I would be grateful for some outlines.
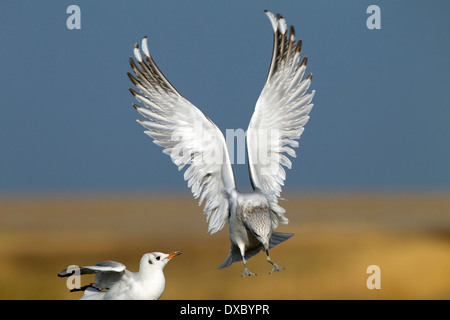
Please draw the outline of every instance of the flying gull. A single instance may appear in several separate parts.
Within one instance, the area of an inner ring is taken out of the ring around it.
[[[273,267],[270,273],[284,269],[273,262],[268,254],[270,249],[293,236],[293,234],[273,231],[280,223],[284,225],[288,224],[284,209],[277,205],[286,175],[284,167],[291,168],[292,164],[287,156],[296,157],[293,147],[298,147],[298,141],[309,118],[309,114],[313,106],[312,101],[315,91],[307,92],[311,83],[312,73],[304,78],[307,62],[306,56],[301,59],[302,40],[296,40],[294,28],[290,25],[289,32],[284,17],[265,11],[272,25],[274,34],[273,52],[269,70],[265,84],[257,102],[247,130],[246,143],[250,179],[253,191],[249,193],[239,192],[236,188],[233,171],[224,136],[215,124],[198,109],[181,95],[164,76],[150,55],[147,43],[147,36],[143,38],[140,49],[137,43],[134,49],[134,58],[129,58],[133,74],[127,73],[136,90],[129,90],[143,107],[133,104],[134,108],[148,120],[138,122],[147,129],[146,134],[170,156],[175,165],[181,170],[186,166],[184,177],[195,198],[199,198],[199,206],[205,201],[204,212],[209,223],[208,231],[212,234],[221,230],[228,221],[231,246],[228,256],[218,269],[225,268],[238,261],[243,261],[244,269],[242,276],[255,275],[247,269],[247,260],[261,250],[266,252],[267,260]]]

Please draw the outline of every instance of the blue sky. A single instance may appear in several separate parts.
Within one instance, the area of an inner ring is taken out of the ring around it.
[[[308,69],[314,76],[311,88],[316,90],[311,118],[301,139],[292,170],[288,171],[285,190],[310,189],[450,189],[450,44],[448,40],[450,3],[443,1],[311,1],[42,1],[0,1],[0,194],[42,192],[168,190],[183,190],[186,184],[175,166],[143,132],[143,128],[134,121],[140,117],[131,106],[134,101],[128,90],[131,85],[126,75],[134,43],[147,34],[151,52],[156,62],[177,90],[198,107],[225,133],[226,129],[246,129],[266,76],[272,50],[272,31],[263,9],[281,13],[303,41],[303,53],[308,56]],[[81,30],[69,30],[66,26],[67,6],[77,4],[81,10]],[[381,30],[368,30],[366,8],[373,3],[381,8]],[[237,184],[245,188],[250,187],[246,165],[234,165]]]

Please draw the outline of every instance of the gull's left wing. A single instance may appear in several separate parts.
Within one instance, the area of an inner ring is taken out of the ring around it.
[[[308,114],[313,106],[312,101],[315,91],[308,92],[312,77],[311,73],[304,79],[307,61],[306,56],[300,61],[302,41],[296,39],[294,29],[291,25],[288,33],[286,22],[280,15],[274,16],[271,12],[265,11],[272,25],[274,33],[274,44],[271,62],[265,85],[256,104],[247,132],[247,147],[250,176],[253,188],[262,190],[269,198],[272,212],[272,223],[274,228],[278,226],[278,222],[286,225],[288,221],[284,214],[285,210],[278,205],[278,201],[286,175],[283,166],[290,169],[292,164],[287,156],[296,157],[296,153],[291,147],[298,147],[298,141],[309,118]]]

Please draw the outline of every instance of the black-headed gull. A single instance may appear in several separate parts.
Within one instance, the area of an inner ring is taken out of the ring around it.
[[[72,267],[62,271],[57,275],[60,277],[67,277],[75,275],[91,274],[95,274],[95,278],[94,283],[78,288],[70,290],[73,291],[85,291],[80,300],[158,300],[164,291],[165,287],[165,279],[163,269],[170,260],[181,253],[180,251],[175,251],[168,254],[157,252],[147,253],[142,256],[138,272],[132,272],[126,269],[126,266],[121,263],[113,261],[105,261],[92,266],[85,266],[77,268]]]
[[[141,47],[143,56],[137,43],[134,49],[135,61],[130,57],[131,68],[134,74],[128,73],[129,78],[137,90],[129,89],[134,96],[146,108],[133,104],[134,108],[149,121],[137,121],[148,130],[144,132],[154,139],[154,143],[164,148],[163,152],[169,155],[179,170],[188,165],[184,175],[195,198],[200,198],[199,205],[205,200],[204,212],[209,222],[208,231],[212,234],[222,229],[227,221],[229,225],[231,248],[229,254],[219,268],[227,267],[234,262],[242,260],[245,268],[242,276],[253,275],[247,268],[247,259],[262,250],[266,252],[268,261],[274,266],[271,272],[283,269],[270,260],[269,249],[290,238],[293,234],[272,231],[281,223],[286,225],[288,221],[285,215],[285,210],[277,204],[286,175],[283,166],[290,169],[292,164],[286,155],[296,157],[295,151],[291,147],[298,147],[298,142],[313,106],[311,102],[316,91],[308,92],[312,77],[310,73],[304,80],[307,58],[300,59],[302,42],[296,40],[294,29],[291,25],[289,32],[284,18],[265,11],[272,25],[274,32],[274,41],[272,58],[266,82],[258,100],[247,131],[247,149],[250,178],[253,189],[252,193],[242,193],[236,190],[234,176],[224,136],[215,124],[177,91],[164,76],[151,57],[147,45],[147,37],[143,38]]]

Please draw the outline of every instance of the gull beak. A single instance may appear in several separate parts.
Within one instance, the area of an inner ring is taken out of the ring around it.
[[[170,253],[169,253],[168,257],[165,258],[169,260],[176,256],[181,254],[183,252],[179,251],[175,251]]]

